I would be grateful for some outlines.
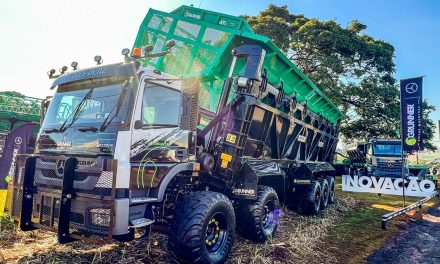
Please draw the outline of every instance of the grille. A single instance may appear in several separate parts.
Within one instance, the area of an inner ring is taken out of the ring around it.
[[[70,222],[69,223],[70,233],[74,236],[94,240],[98,239],[102,240],[103,236],[107,236],[111,239],[114,210],[114,192],[115,174],[111,171],[103,171],[106,160],[102,159],[79,159],[77,167],[75,171],[74,186],[74,193],[71,204]],[[62,157],[54,158],[50,157],[42,158],[36,158],[36,167],[34,181],[34,190],[32,212],[32,221],[36,227],[53,231],[57,230],[59,226],[59,222],[63,181],[63,176],[55,172],[60,163],[64,161]],[[10,187],[13,191],[11,197],[10,209],[12,217],[17,220],[20,218],[22,202],[25,157],[17,162],[16,172],[13,178],[13,183]]]
[[[400,162],[379,162],[377,163],[378,167],[378,171],[379,170],[383,172],[394,173],[400,173],[402,170],[402,163]]]
[[[82,159],[84,160],[79,160],[75,175],[74,184],[74,189],[79,192],[98,195],[109,196],[111,195],[112,181],[112,172],[107,171],[103,171],[103,165],[104,163],[102,159]],[[35,186],[40,187],[52,188],[61,190],[63,182],[63,163],[66,159],[46,158],[38,158],[36,163],[35,180]]]

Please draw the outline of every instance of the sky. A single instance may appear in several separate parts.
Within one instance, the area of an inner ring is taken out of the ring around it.
[[[165,0],[133,0],[125,1],[103,0],[16,0],[0,2],[0,91],[17,91],[29,96],[43,98],[54,93],[48,89],[52,81],[47,78],[47,71],[52,68],[57,70],[64,65],[69,66],[72,61],[77,61],[82,69],[94,65],[94,55],[102,55],[105,64],[122,61],[121,50],[126,47],[131,48],[135,39],[138,29],[149,8],[153,8],[168,12],[184,4],[233,15],[255,15],[272,3],[279,5],[287,5],[291,12],[324,20],[334,20],[343,26],[355,19],[368,26],[366,33],[390,43],[396,48],[396,79],[424,76],[424,97],[439,109],[430,116],[435,121],[440,119],[440,74],[440,0],[371,0],[367,1],[339,0]]]

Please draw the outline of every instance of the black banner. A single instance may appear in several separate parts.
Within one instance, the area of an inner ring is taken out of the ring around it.
[[[406,79],[400,81],[401,93],[401,107],[402,137],[403,151],[416,151],[424,149],[423,140],[423,99],[422,95],[423,77],[416,78]]]
[[[7,136],[6,140],[3,154],[0,160],[0,189],[7,189],[8,183],[11,177],[12,177],[12,173],[15,167],[15,161],[18,154],[26,154],[29,146],[29,142],[33,133],[35,123],[26,123],[21,126],[16,128]]]

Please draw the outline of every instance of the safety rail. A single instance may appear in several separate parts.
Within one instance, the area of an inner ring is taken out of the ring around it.
[[[17,115],[17,114],[29,116],[29,119],[34,119],[34,121],[38,121],[42,113],[41,107],[42,99],[35,98],[31,97],[20,97],[4,95],[0,95],[0,112],[4,118],[12,117],[11,118]]]
[[[400,215],[404,214],[413,209],[417,207],[420,207],[425,203],[433,198],[437,196],[438,198],[439,194],[439,191],[434,191],[433,193],[425,198],[418,201],[410,205],[405,207],[400,210],[388,213],[382,216],[382,229],[385,230],[386,230],[386,225],[388,221]]]

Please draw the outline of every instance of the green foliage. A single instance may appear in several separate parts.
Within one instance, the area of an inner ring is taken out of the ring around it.
[[[269,36],[276,45],[281,48],[294,63],[346,114],[347,118],[342,122],[341,133],[346,140],[364,140],[371,137],[386,138],[396,138],[400,125],[400,104],[398,84],[393,76],[395,72],[394,55],[394,46],[382,40],[373,38],[363,32],[368,27],[355,19],[345,27],[332,20],[322,21],[314,18],[310,19],[300,15],[291,14],[286,6],[276,6],[271,3],[268,8],[256,16],[244,16],[256,33]],[[433,130],[433,122],[427,117],[425,129],[428,132]],[[431,111],[428,106],[425,116]],[[432,149],[432,145],[428,143],[427,148]],[[427,139],[432,139],[429,133]]]
[[[425,99],[423,103],[423,110],[424,108],[423,116],[424,120],[423,133],[424,144],[426,149],[429,150],[433,151],[437,149],[435,145],[432,144],[432,140],[434,139],[435,133],[436,125],[433,120],[429,118],[430,113],[434,112],[436,110],[435,106],[431,105],[429,105],[427,100]]]

